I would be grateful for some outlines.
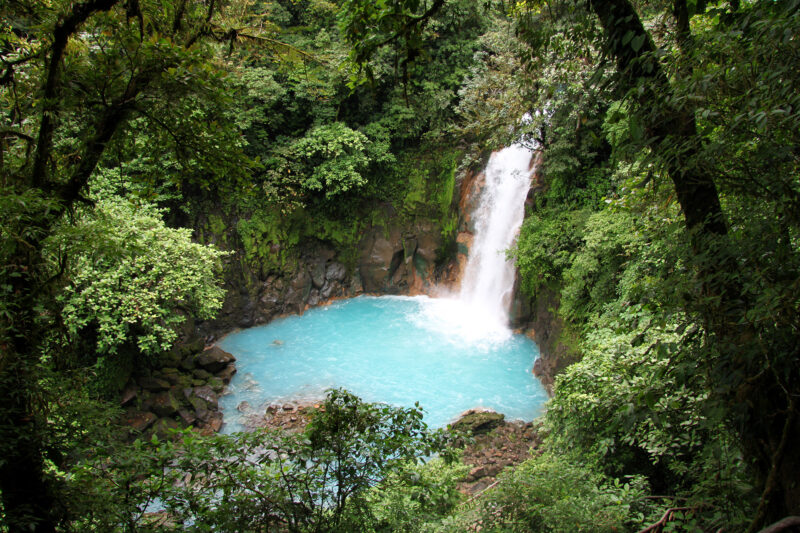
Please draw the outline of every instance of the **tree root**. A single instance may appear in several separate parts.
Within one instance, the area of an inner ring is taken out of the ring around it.
[[[696,507],[674,507],[666,510],[666,511],[660,520],[649,526],[639,531],[638,533],[648,533],[658,531],[660,531],[663,526],[672,519],[674,513],[681,511],[693,511],[697,509]]]
[[[800,531],[800,516],[788,516],[777,522],[759,531],[758,533],[777,533],[788,529],[789,528],[798,528]]]

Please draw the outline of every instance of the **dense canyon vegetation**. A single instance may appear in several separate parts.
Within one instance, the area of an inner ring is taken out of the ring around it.
[[[758,531],[785,518],[775,531],[800,525],[800,152],[800,1],[522,0],[5,0],[0,9],[0,531]],[[520,269],[513,325],[530,330],[546,353],[537,370],[552,381],[553,396],[537,426],[541,443],[526,462],[504,471],[492,488],[469,500],[455,488],[469,470],[459,460],[462,437],[425,428],[420,409],[368,404],[342,390],[332,391],[303,433],[260,431],[232,438],[186,420],[137,433],[126,420],[119,401],[132,378],[162,384],[151,370],[199,364],[192,355],[220,335],[336,298],[366,293],[419,293],[453,281],[468,244],[470,199],[467,193],[491,151],[520,139],[541,152],[517,246],[508,252]]]

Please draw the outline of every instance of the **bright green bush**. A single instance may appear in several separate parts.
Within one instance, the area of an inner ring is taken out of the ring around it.
[[[114,354],[125,342],[135,343],[143,353],[153,353],[169,349],[177,337],[176,327],[185,321],[188,313],[199,318],[210,318],[222,304],[224,291],[216,282],[223,253],[212,247],[192,243],[191,230],[170,228],[165,225],[157,209],[143,205],[135,205],[121,199],[103,199],[74,226],[65,226],[52,240],[50,248],[69,254],[67,282],[57,298],[63,305],[61,313],[69,340],[78,338],[91,330],[96,337],[96,351],[101,354]]]
[[[424,463],[410,463],[392,474],[368,495],[368,504],[374,516],[375,521],[373,527],[375,532],[413,532],[433,530],[438,522],[450,513],[456,505],[463,501],[465,497],[457,489],[457,483],[470,471],[470,466],[459,463],[449,463],[440,458],[435,458]]]
[[[583,244],[583,229],[590,214],[590,211],[539,211],[529,215],[523,224],[516,248],[512,252],[519,270],[523,289],[534,297],[542,287],[550,285],[559,285],[564,271],[572,264],[573,256]]]
[[[597,533],[627,531],[632,523],[640,522],[650,511],[645,499],[647,485],[641,477],[631,478],[624,481],[604,477],[591,466],[572,460],[562,453],[547,453],[530,459],[501,475],[496,486],[479,497],[470,508],[463,509],[445,521],[439,531],[450,532],[477,530],[488,532],[574,532],[581,531]]]

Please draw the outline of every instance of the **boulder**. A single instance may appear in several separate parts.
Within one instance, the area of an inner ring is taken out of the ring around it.
[[[186,357],[182,360],[180,364],[180,368],[185,371],[189,372],[195,369],[194,356],[191,355]]]
[[[137,432],[142,432],[154,423],[158,417],[151,412],[147,412],[132,410],[125,412],[123,422]]]
[[[204,346],[204,340],[198,336],[192,336],[191,339],[177,345],[170,351],[178,355],[178,361],[179,361],[192,354],[203,350]]]
[[[208,403],[204,400],[195,396],[193,396],[188,399],[189,403],[194,411],[196,417],[201,419],[207,416],[208,410]]]
[[[456,422],[451,425],[451,429],[474,435],[487,433],[501,425],[504,421],[504,415],[490,410],[480,410],[472,409],[463,413]]]
[[[183,375],[179,373],[177,369],[171,368],[162,369],[161,374],[157,377],[165,380],[169,382],[172,387],[180,383]]]
[[[272,320],[271,319],[282,312],[283,300],[282,296],[288,285],[288,280],[277,279],[275,276],[269,276],[267,280],[261,286],[258,298],[256,323]]]
[[[199,368],[192,371],[192,374],[195,379],[204,380],[206,380],[210,378],[213,374],[210,372]]]
[[[308,297],[307,302],[310,306],[314,306],[319,304],[320,302],[320,295],[318,290],[316,289],[312,289]]]
[[[324,263],[321,262],[314,265],[311,271],[311,279],[313,284],[315,288],[321,288],[324,284],[326,277],[326,269]]]
[[[230,363],[234,362],[236,360],[233,355],[216,346],[210,348],[201,352],[195,356],[195,363],[207,371],[213,373],[215,373],[221,370]]]
[[[207,435],[211,433],[216,433],[221,429],[223,422],[223,416],[221,412],[217,411],[209,411],[206,416],[202,419],[204,431],[202,433]]]
[[[324,286],[320,291],[320,297],[326,300],[330,298],[337,284],[334,282],[326,281]]]
[[[224,384],[229,384],[233,376],[237,371],[235,364],[231,363],[231,364],[227,365],[224,369],[217,373],[217,377],[221,379]]]
[[[170,382],[163,378],[157,377],[142,377],[137,380],[138,385],[143,389],[148,391],[155,392],[159,392],[167,390],[173,385]]]
[[[489,475],[487,466],[481,465],[482,466],[477,466],[471,469],[468,475],[467,480],[474,481]]]
[[[181,428],[180,427],[179,423],[175,420],[171,418],[161,418],[152,426],[151,431],[161,440],[168,440],[173,438],[173,431]]]
[[[192,425],[198,418],[195,412],[187,409],[182,408],[178,410],[178,414],[186,426]]]
[[[193,395],[203,400],[209,404],[213,409],[217,409],[218,395],[214,392],[210,386],[205,385],[203,386],[195,387],[193,391]]]
[[[225,385],[222,379],[218,377],[214,376],[207,380],[207,384],[212,388],[214,392],[218,394],[223,391]]]
[[[181,389],[189,387],[192,387],[193,378],[191,374],[180,374],[176,382],[172,389]]]
[[[164,391],[153,396],[150,401],[150,409],[156,414],[161,417],[170,417],[177,414],[179,409],[181,408],[181,404],[171,391]]]
[[[344,265],[340,263],[336,262],[332,262],[326,267],[325,274],[325,278],[330,281],[337,281],[341,282],[346,276],[346,269]]]

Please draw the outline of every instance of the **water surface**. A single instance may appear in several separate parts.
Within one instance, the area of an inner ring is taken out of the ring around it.
[[[270,403],[305,402],[321,399],[329,388],[344,387],[369,402],[382,402],[400,406],[412,406],[418,401],[426,411],[425,420],[432,427],[441,427],[471,407],[488,407],[505,414],[508,419],[531,420],[537,416],[546,398],[545,390],[531,372],[539,350],[529,338],[513,334],[495,319],[471,312],[458,300],[387,296],[381,297],[360,297],[309,310],[304,315],[281,318],[266,325],[231,334],[220,342],[221,347],[237,356],[238,371],[228,388],[232,393],[219,400],[225,417],[224,432],[241,430],[237,405],[246,400],[254,407],[262,407]]]

